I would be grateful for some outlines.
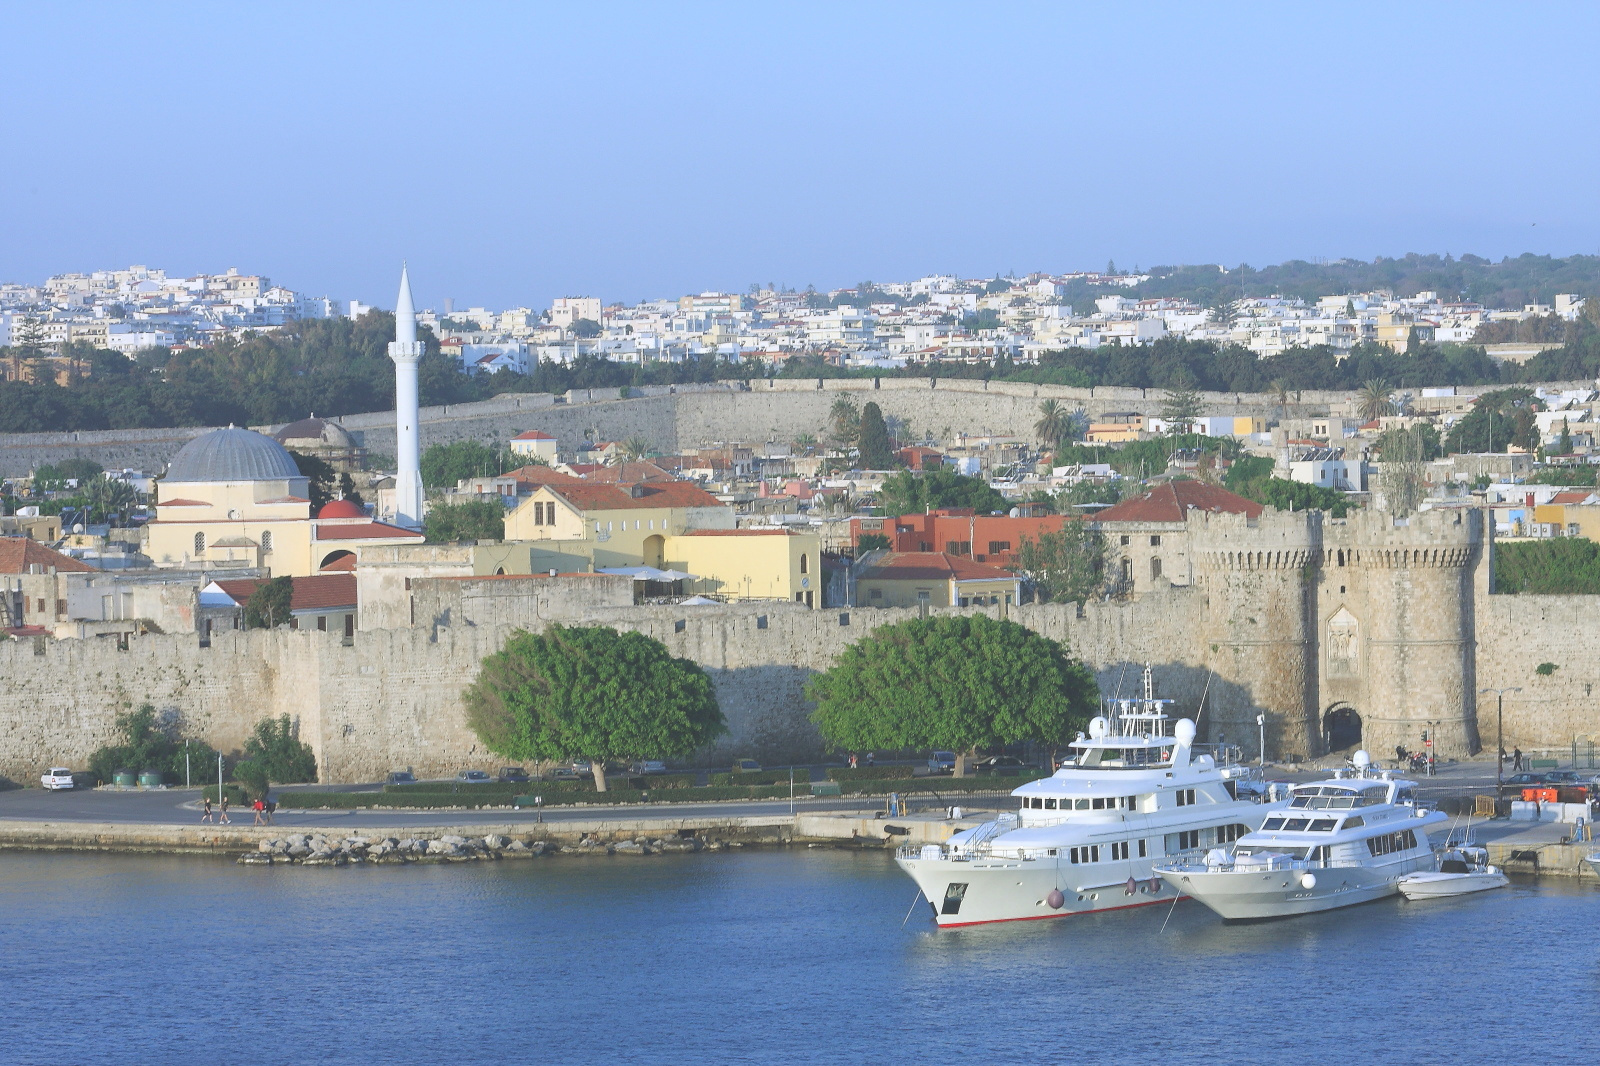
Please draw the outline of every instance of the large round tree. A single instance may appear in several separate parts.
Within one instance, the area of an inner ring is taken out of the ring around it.
[[[465,692],[468,722],[489,750],[513,760],[589,759],[598,791],[606,791],[604,761],[688,756],[726,730],[709,676],[694,662],[673,657],[663,644],[645,635],[602,627],[568,627],[553,625],[541,633],[518,632],[502,650],[485,658],[477,679]]]
[[[967,755],[979,747],[1030,741],[1048,742],[1066,739],[1094,713],[1098,691],[1094,677],[1081,662],[1071,659],[1060,644],[1011,622],[972,615],[912,620],[881,628],[845,651],[830,669],[810,679],[806,694],[818,704],[813,716],[824,738],[837,749],[946,749],[958,752],[957,774],[964,775]]]

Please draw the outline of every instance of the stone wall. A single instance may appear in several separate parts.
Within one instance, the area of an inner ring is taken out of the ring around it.
[[[1521,688],[1521,692],[1504,694],[1504,743],[1507,751],[1518,745],[1525,751],[1543,748],[1567,749],[1575,738],[1600,744],[1600,627],[1595,624],[1600,611],[1600,596],[1491,595],[1478,604],[1476,681],[1479,689]],[[1485,748],[1494,751],[1498,732],[1496,694],[1478,695],[1477,711],[1478,727]],[[1539,665],[1549,663],[1556,668],[1547,675],[1538,674]]]

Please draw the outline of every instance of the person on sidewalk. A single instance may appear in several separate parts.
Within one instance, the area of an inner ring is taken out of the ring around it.
[[[267,824],[264,819],[265,807],[264,801],[258,797],[252,802],[252,808],[254,815],[254,824],[259,825]]]
[[[207,795],[203,797],[203,815],[201,821],[203,823],[210,823],[212,820],[212,802],[210,797]]]
[[[222,791],[220,799],[218,824],[231,824],[231,820],[229,817],[229,800],[225,791]]]
[[[1523,754],[1520,750],[1520,746],[1514,746],[1512,756],[1513,764],[1512,768],[1514,772],[1520,772],[1523,768]]]

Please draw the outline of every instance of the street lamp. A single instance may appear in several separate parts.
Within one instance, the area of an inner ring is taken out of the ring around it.
[[[1259,732],[1258,765],[1264,767],[1264,727],[1265,719],[1264,714],[1258,714],[1256,719]]]
[[[1503,739],[1503,698],[1505,693],[1510,692],[1516,693],[1522,691],[1520,687],[1507,687],[1503,688],[1485,688],[1480,690],[1480,694],[1496,693],[1497,697],[1497,792],[1502,783],[1504,754]]]

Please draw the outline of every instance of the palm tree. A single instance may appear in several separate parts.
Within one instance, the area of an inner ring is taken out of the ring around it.
[[[859,433],[860,412],[853,398],[841,395],[830,407],[829,420],[833,437],[843,445],[850,445],[855,443]]]
[[[794,438],[794,446],[803,452],[809,452],[814,449],[817,443],[816,437],[809,433],[801,433]]]
[[[651,442],[643,437],[636,435],[628,438],[621,445],[621,451],[624,461],[637,462],[647,457],[653,449]]]
[[[109,522],[113,515],[124,513],[136,503],[136,493],[132,486],[126,481],[112,479],[102,475],[89,481],[85,487],[85,495],[94,514],[101,519]]]
[[[1390,400],[1392,389],[1385,379],[1377,378],[1366,381],[1357,392],[1357,411],[1364,423],[1373,421],[1392,412],[1392,404]]]
[[[1066,408],[1054,399],[1047,399],[1039,405],[1041,417],[1035,424],[1036,437],[1043,443],[1050,446],[1055,446],[1065,434],[1069,415]]]
[[[1289,389],[1286,380],[1280,377],[1269,382],[1267,387],[1269,394],[1273,397],[1279,408],[1280,416],[1280,423],[1287,419],[1287,405],[1289,398]]]

